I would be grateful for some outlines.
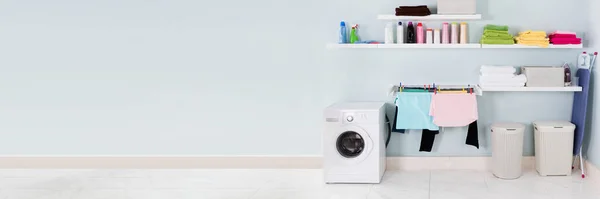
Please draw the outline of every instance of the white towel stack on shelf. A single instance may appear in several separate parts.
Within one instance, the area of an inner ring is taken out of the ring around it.
[[[480,85],[486,87],[524,87],[527,80],[526,76],[521,74],[522,75],[516,75],[516,68],[512,66],[482,66],[480,70]]]

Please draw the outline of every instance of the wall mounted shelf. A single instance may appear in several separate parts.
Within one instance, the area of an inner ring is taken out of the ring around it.
[[[378,48],[378,45],[380,44],[342,44],[332,43],[327,45],[327,48],[333,49],[342,48],[348,48],[352,49],[357,48]]]
[[[407,49],[411,48],[414,49],[416,48],[421,49],[445,49],[449,48],[456,49],[472,49],[481,48],[480,44],[474,43],[476,44],[328,44],[327,47],[331,49],[344,48],[369,48],[392,49]]]
[[[378,44],[378,48],[481,48],[481,44]]]
[[[519,49],[523,48],[528,49],[547,49],[545,48],[544,48],[536,46],[530,46],[517,44],[511,45],[499,45],[487,44],[483,44],[482,43],[481,48],[487,48],[500,49],[504,48],[509,49]],[[580,45],[551,45],[547,48],[552,49],[579,49],[583,48],[583,44],[578,44]]]
[[[582,91],[582,87],[577,86],[559,87],[486,87],[478,86],[481,91],[486,92],[580,92]]]
[[[536,46],[529,46],[516,44],[514,45],[496,45],[472,43],[473,44],[337,44],[333,43],[327,45],[327,48],[334,49],[359,48],[369,48],[392,49],[477,49],[481,48],[488,49],[579,49],[583,48],[583,44],[577,45],[551,45],[547,48],[544,48]]]
[[[380,20],[395,20],[400,21],[404,20],[404,21],[408,20],[417,21],[430,21],[457,20],[478,20],[482,19],[482,15],[480,14],[468,15],[445,15],[431,14],[433,15],[425,16],[406,16],[384,15],[379,15],[378,18]]]

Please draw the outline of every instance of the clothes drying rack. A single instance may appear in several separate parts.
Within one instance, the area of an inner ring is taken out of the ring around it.
[[[388,90],[388,95],[390,96],[394,96],[404,88],[420,89],[429,90],[435,93],[438,91],[464,91],[467,93],[471,93],[479,96],[483,95],[481,89],[475,85],[442,85],[433,83],[433,84],[408,85],[407,85],[400,83],[397,85],[391,85],[389,89]]]

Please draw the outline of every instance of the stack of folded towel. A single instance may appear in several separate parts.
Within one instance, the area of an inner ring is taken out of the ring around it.
[[[549,40],[545,31],[533,31],[529,30],[529,31],[520,32],[518,36],[514,38],[517,42],[517,44],[519,44],[531,46],[537,46],[541,47],[546,48],[549,46]]]
[[[480,85],[486,87],[524,87],[527,80],[526,76],[522,74],[517,76],[515,67],[511,66],[482,66],[480,70]]]
[[[576,34],[575,32],[561,31],[556,31],[552,33],[551,33],[549,37],[550,37],[550,42],[555,45],[562,45],[577,44],[581,44],[581,38],[577,38]]]
[[[480,42],[482,44],[503,44],[510,45],[514,44],[514,40],[512,35],[508,32],[508,26],[504,26],[492,25],[489,24],[485,26],[484,31],[482,38]]]
[[[395,8],[396,13],[394,14],[397,16],[427,16],[432,14],[428,7],[426,5],[422,5],[420,6],[401,6],[397,8]]]

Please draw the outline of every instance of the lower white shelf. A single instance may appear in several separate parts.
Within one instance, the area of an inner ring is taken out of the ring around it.
[[[481,91],[488,92],[580,92],[582,91],[582,87],[577,86],[559,87],[486,87],[478,86]]]
[[[483,44],[482,43],[481,48],[486,48],[499,49],[503,48],[514,49],[526,48],[527,49],[579,49],[583,48],[583,44],[573,45],[552,45],[552,44],[546,48],[541,47],[537,46],[532,46],[517,44],[512,45],[492,44]]]

